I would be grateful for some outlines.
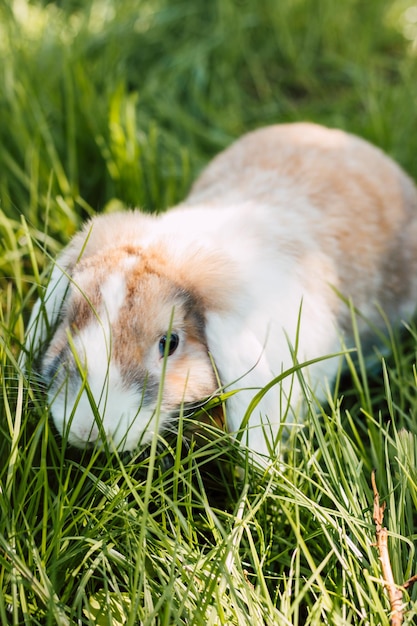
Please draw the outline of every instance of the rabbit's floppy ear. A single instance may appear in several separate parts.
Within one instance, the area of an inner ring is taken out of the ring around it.
[[[231,266],[231,260],[223,256],[219,253],[215,253],[200,249],[192,253],[188,259],[186,268],[183,268],[186,283],[190,285],[190,290],[194,292],[202,303],[205,310],[215,310],[219,311],[227,309],[232,298],[232,292],[236,286],[236,282],[231,278],[234,273]]]
[[[85,244],[86,238],[84,233],[84,237],[77,235],[62,253],[54,264],[47,287],[43,296],[39,297],[34,306],[27,326],[24,349],[20,356],[20,366],[25,367],[28,356],[32,358],[37,356],[50,335],[51,329],[56,325],[65,300],[74,267],[81,255]]]
[[[232,259],[222,251],[209,249],[199,244],[188,246],[185,252],[176,254],[174,249],[165,248],[166,271],[172,280],[194,296],[204,311],[225,311],[235,304],[236,290],[242,289],[239,278]]]

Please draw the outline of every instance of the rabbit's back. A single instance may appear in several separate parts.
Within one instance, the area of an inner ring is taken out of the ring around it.
[[[352,297],[362,310],[369,299],[379,302],[391,320],[403,315],[409,316],[414,309],[417,298],[417,193],[414,183],[396,163],[379,149],[362,139],[340,130],[330,129],[310,123],[296,123],[271,126],[248,133],[215,158],[196,181],[187,200],[187,205],[223,206],[234,204],[250,205],[254,211],[269,207],[270,229],[277,234],[277,246],[294,246],[294,256],[302,257],[307,251],[308,242],[333,262],[338,274],[337,285],[345,297]]]

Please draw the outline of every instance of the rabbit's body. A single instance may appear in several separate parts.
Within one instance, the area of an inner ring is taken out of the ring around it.
[[[227,427],[236,432],[254,394],[292,364],[337,352],[352,339],[348,298],[372,326],[383,327],[379,306],[393,325],[413,315],[417,297],[417,195],[413,183],[391,159],[364,141],[340,131],[330,130],[309,123],[267,127],[246,135],[213,160],[199,178],[184,203],[158,217],[131,212],[95,217],[72,241],[59,258],[46,294],[45,305],[50,323],[60,322],[42,361],[42,371],[50,386],[49,397],[56,426],[74,445],[85,446],[104,436],[114,445],[127,450],[149,440],[156,428],[169,427],[170,416],[184,403],[196,403],[217,392],[218,386],[213,361],[222,385],[245,390],[228,399]],[[298,378],[289,376],[267,393],[250,417],[247,442],[254,451],[267,452],[266,438],[276,434],[283,415],[298,410],[301,393]],[[307,380],[319,395],[327,380],[333,379],[339,360],[327,358],[306,370]],[[36,306],[28,339],[37,349],[46,337],[46,326]],[[72,352],[77,352],[101,418],[98,426]],[[171,333],[170,349],[165,351],[166,369],[159,418],[155,414],[164,361],[161,338]],[[371,342],[370,326],[358,318],[364,342]],[[69,349],[68,332],[72,335],[73,346]]]

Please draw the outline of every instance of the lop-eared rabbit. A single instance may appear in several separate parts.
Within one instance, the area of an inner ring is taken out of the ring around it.
[[[414,313],[417,293],[417,194],[411,179],[384,153],[356,136],[308,123],[268,126],[245,135],[211,161],[196,182],[184,202],[161,215],[149,215],[136,210],[97,216],[90,220],[58,257],[43,298],[34,307],[25,344],[30,353],[39,354],[41,374],[48,386],[48,400],[56,428],[72,445],[83,448],[98,444],[105,438],[111,447],[126,451],[148,442],[156,432],[170,428],[182,407],[193,406],[223,390],[240,390],[226,401],[227,430],[236,434],[254,395],[273,379],[298,363],[335,353],[352,344],[351,307],[355,307],[363,345],[373,345],[372,330],[385,328],[385,319],[397,326]],[[251,412],[242,441],[255,453],[269,454],[283,418],[300,414],[304,392],[298,376],[288,376],[266,393]],[[339,358],[321,360],[301,370],[306,381],[319,398],[339,367]]]

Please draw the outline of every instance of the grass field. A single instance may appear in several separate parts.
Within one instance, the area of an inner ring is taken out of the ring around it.
[[[305,428],[292,431],[285,460],[263,473],[245,464],[236,471],[236,450],[227,436],[209,437],[187,451],[173,441],[162,453],[154,442],[150,456],[127,462],[117,456],[77,455],[55,436],[36,379],[29,389],[16,361],[30,310],[44,283],[50,261],[89,214],[138,205],[149,211],[161,210],[183,198],[193,178],[210,157],[246,130],[268,123],[306,119],[351,130],[384,148],[417,179],[417,5],[415,0],[210,0],[44,0],[0,0],[0,624],[165,625],[394,625],[375,542],[371,473],[374,468],[380,497],[388,505],[383,520],[389,531],[389,552],[394,578],[400,586],[417,572],[417,414],[416,327],[407,327],[401,336],[391,335],[391,352],[368,373],[360,357],[329,393],[328,406],[311,406]],[[417,623],[417,587],[403,589],[403,625]]]

